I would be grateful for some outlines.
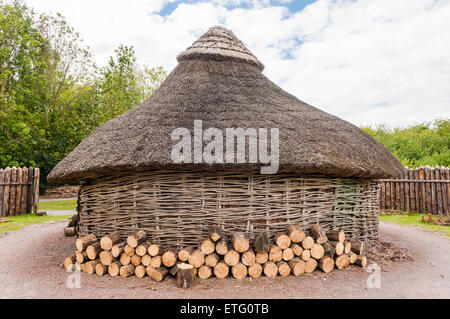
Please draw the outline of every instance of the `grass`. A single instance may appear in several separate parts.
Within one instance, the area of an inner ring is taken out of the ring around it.
[[[450,237],[450,226],[446,226],[423,223],[421,219],[421,214],[415,213],[406,214],[380,215],[380,220],[386,222],[402,225],[404,225],[423,228],[429,230],[442,232],[443,233]]]
[[[24,215],[16,216],[11,216],[5,217],[9,222],[0,223],[0,234],[6,232],[16,231],[27,225],[38,224],[51,221],[58,221],[68,219],[72,215],[60,216],[38,216],[31,214]]]
[[[75,210],[77,205],[76,200],[65,200],[61,201],[40,201],[39,206],[39,210],[50,210],[48,211],[55,210]]]

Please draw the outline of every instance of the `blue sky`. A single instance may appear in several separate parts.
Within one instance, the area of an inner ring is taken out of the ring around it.
[[[177,65],[176,56],[190,45],[212,25],[222,25],[232,30],[265,65],[264,74],[281,87],[302,100],[357,125],[384,123],[390,126],[405,126],[442,117],[450,118],[450,18],[450,0],[319,0],[315,1],[224,0],[201,1],[161,0],[24,0],[38,12],[58,12],[65,16],[69,22],[81,35],[94,54],[97,63],[102,65],[120,44],[133,45],[140,64],[151,66],[164,66],[169,72]]]

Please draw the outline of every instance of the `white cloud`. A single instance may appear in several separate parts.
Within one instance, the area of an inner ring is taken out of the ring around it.
[[[83,0],[71,1],[49,0],[28,0],[27,3],[38,11],[61,12],[80,33],[95,54],[98,63],[103,64],[119,44],[134,45],[140,63],[153,66],[162,65],[170,71],[176,64],[176,56],[212,25],[221,24],[231,29],[266,66],[264,73],[283,88],[306,102],[358,125],[384,122],[389,125],[404,126],[414,123],[433,119],[439,116],[450,117],[450,18],[450,2],[426,0],[396,0],[318,1],[295,13],[280,5],[270,5],[269,1],[233,0],[216,0],[210,3],[181,3],[169,16],[162,16],[158,13],[168,1],[120,0]],[[255,4],[249,9],[232,7],[243,2]]]

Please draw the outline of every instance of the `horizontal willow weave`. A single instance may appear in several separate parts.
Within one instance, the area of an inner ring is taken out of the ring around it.
[[[378,239],[379,187],[378,181],[324,177],[311,177],[292,174],[261,175],[256,173],[221,171],[215,172],[145,171],[118,175],[83,181],[79,197],[79,211],[80,215],[79,234],[84,235],[91,233],[101,236],[117,229],[124,237],[141,229],[147,230],[151,241],[163,244],[169,247],[179,247],[189,245],[197,245],[206,237],[208,225],[219,224],[226,234],[230,235],[235,232],[247,232],[251,240],[259,232],[267,232],[272,236],[275,232],[285,231],[290,224],[298,224],[306,230],[312,223],[320,223],[326,230],[343,230],[347,236],[364,240]]]

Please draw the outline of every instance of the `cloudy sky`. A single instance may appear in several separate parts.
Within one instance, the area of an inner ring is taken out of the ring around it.
[[[80,34],[93,53],[98,64],[103,65],[119,44],[133,45],[140,64],[151,66],[161,65],[170,71],[176,66],[176,56],[213,25],[222,25],[231,29],[266,66],[264,74],[284,89],[306,102],[358,125],[384,123],[390,126],[404,126],[450,116],[450,0],[355,0],[351,1],[307,0],[296,1],[242,0],[185,1],[165,0],[26,0],[27,4],[39,12],[60,12]]]

